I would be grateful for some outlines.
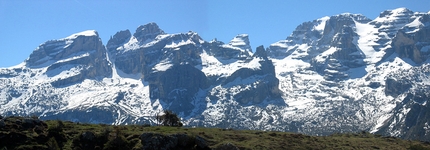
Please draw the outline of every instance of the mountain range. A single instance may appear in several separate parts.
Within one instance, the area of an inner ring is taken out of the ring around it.
[[[389,136],[430,141],[430,109],[428,105],[430,85],[430,12],[414,12],[405,8],[384,11],[375,19],[370,19],[362,15],[346,13],[318,19],[300,24],[287,38],[274,43],[266,47],[260,46],[253,49],[250,45],[250,35],[240,33],[227,43],[217,40],[205,41],[195,32],[167,34],[155,23],[149,23],[138,27],[134,33],[129,30],[118,31],[104,46],[97,31],[91,30],[80,32],[61,39],[47,41],[38,46],[22,64],[7,68],[0,68],[0,114],[4,116],[18,115],[23,116],[36,115],[43,119],[58,119],[79,122],[114,124],[152,124],[156,121],[154,117],[165,109],[171,110],[179,115],[186,126],[234,128],[239,129],[288,131],[316,135],[326,135],[338,132],[354,132],[362,130]]]

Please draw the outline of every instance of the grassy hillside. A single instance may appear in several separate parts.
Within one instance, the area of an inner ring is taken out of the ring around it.
[[[287,149],[430,149],[430,144],[417,141],[409,141],[391,137],[383,137],[365,132],[345,134],[336,134],[329,136],[309,136],[295,133],[242,130],[237,130],[213,128],[197,128],[175,127],[133,125],[117,126],[98,124],[82,124],[65,121],[41,121],[36,118],[10,117],[0,119],[0,150],[5,149],[11,150],[12,149],[135,149],[152,148],[156,149],[162,147],[178,149]]]

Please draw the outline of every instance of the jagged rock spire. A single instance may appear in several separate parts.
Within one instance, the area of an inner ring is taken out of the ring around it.
[[[149,39],[153,39],[159,35],[164,34],[165,34],[165,32],[159,28],[159,26],[155,23],[152,23],[154,22],[139,26],[136,30],[136,31],[133,35],[139,42],[143,42]]]

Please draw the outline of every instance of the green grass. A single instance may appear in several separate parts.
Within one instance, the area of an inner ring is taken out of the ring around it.
[[[48,147],[55,147],[56,143],[61,149],[70,150],[76,146],[76,142],[79,142],[79,136],[86,131],[90,131],[100,138],[105,135],[106,140],[111,140],[113,135],[120,135],[124,137],[118,140],[126,141],[126,145],[130,148],[140,149],[142,145],[139,138],[140,134],[149,132],[167,135],[175,134],[179,133],[186,134],[191,137],[199,136],[205,139],[210,148],[215,148],[226,143],[230,143],[241,149],[388,149],[392,150],[399,149],[430,149],[430,144],[425,142],[404,140],[392,137],[384,137],[365,132],[341,134],[334,134],[330,136],[310,136],[296,133],[263,131],[241,130],[237,130],[213,128],[196,128],[156,126],[148,127],[140,125],[131,125],[115,126],[100,124],[81,124],[65,121],[45,121],[47,127],[37,133],[34,128],[30,128],[26,129],[15,122],[24,118],[20,117],[6,119],[6,127],[0,128],[0,137],[14,132],[27,137],[19,143],[18,141],[18,145],[6,142],[0,142],[0,150],[3,148],[12,149],[48,149]],[[53,136],[55,140],[51,139]]]

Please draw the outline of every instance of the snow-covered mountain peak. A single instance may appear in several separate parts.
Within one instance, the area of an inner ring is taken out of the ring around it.
[[[97,52],[104,53],[105,49],[98,34],[95,30],[89,30],[70,35],[66,38],[55,40],[51,40],[41,44],[41,45],[36,48],[25,62],[27,67],[34,68],[41,68],[49,66],[57,62],[61,62],[81,58],[81,56],[86,56],[92,53]]]
[[[249,35],[247,34],[239,34],[233,38],[229,43],[228,45],[230,46],[239,48],[243,50],[251,52],[252,51],[249,40]]]
[[[392,22],[403,23],[411,22],[410,21],[410,17],[414,15],[414,12],[408,9],[404,8],[398,8],[396,9],[383,11],[374,21],[375,22],[379,22],[385,24]]]
[[[144,25],[141,25],[136,29],[135,34],[136,35],[142,34],[147,35],[157,35],[164,34],[164,31],[160,29],[158,25],[156,23],[152,22],[150,23],[148,23]]]
[[[392,10],[387,10],[382,12],[379,17],[381,18],[386,17],[396,17],[409,16],[413,14],[414,12],[406,8],[402,7],[401,8],[397,8]]]
[[[315,21],[318,22],[313,25],[314,26],[313,29],[321,32],[324,30],[325,25],[326,21],[330,19],[330,18],[329,16],[325,16],[325,17],[320,18]]]
[[[109,52],[114,53],[123,53],[132,50],[137,50],[143,48],[148,48],[155,47],[160,48],[164,47],[168,48],[172,48],[183,45],[192,44],[201,44],[205,41],[195,32],[191,31],[184,33],[180,33],[168,34],[159,28],[157,24],[153,23],[148,24],[139,26],[135,33],[132,36],[128,30],[118,32],[108,41],[107,48]],[[113,53],[112,56],[116,56]]]
[[[352,18],[357,21],[366,20],[371,20],[365,16],[361,14],[347,13],[342,13],[338,15],[333,16],[335,17],[339,17]]]
[[[76,38],[80,36],[94,36],[98,37],[99,36],[97,31],[93,30],[88,30],[84,31],[77,33],[71,35],[65,38],[66,39],[72,39]]]
[[[188,35],[192,35],[190,36],[193,41],[197,41],[195,42],[201,44],[205,43],[205,42],[197,32],[192,31],[188,32]]]
[[[360,23],[365,24],[371,21],[370,19],[360,14],[343,13],[343,14],[336,15],[328,17],[322,17],[322,18],[307,22],[305,22],[296,27],[292,34],[285,39],[272,44],[269,47],[269,56],[274,57],[281,58],[288,57],[296,59],[302,59],[308,61],[313,58],[332,47],[341,46],[337,44],[344,44],[343,47],[348,47],[354,49],[355,46],[352,45],[353,39],[355,37],[356,23]],[[328,58],[326,55],[322,56],[320,57]],[[346,54],[342,56],[348,56]]]
[[[136,39],[138,42],[143,43],[147,43],[147,42],[152,40],[159,35],[161,35],[165,34],[165,32],[159,28],[159,26],[155,23],[151,22],[153,23],[147,23],[149,24],[142,25],[138,27],[133,35]]]
[[[361,14],[345,13],[344,13],[330,17],[330,20],[335,21],[337,21],[352,20],[362,23],[366,23],[371,21],[371,19],[370,19],[365,16]]]

